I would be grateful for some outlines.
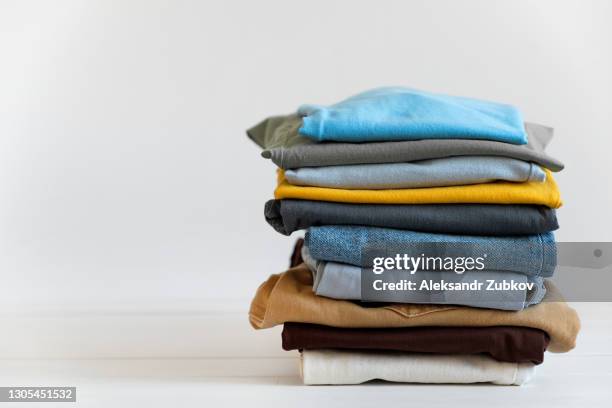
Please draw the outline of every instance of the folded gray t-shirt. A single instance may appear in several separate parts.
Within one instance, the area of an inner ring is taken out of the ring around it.
[[[290,184],[302,186],[313,186],[346,189],[367,189],[371,190],[392,189],[402,189],[480,184],[501,180],[516,182],[545,182],[546,174],[541,167],[533,163],[505,157],[495,156],[457,156],[438,159],[423,160],[414,162],[367,164],[314,167],[305,167],[285,170],[285,177]]]
[[[479,204],[423,204],[419,205],[389,204],[359,204],[304,200],[282,199],[284,200],[269,200],[265,205],[264,213],[267,222],[279,233],[289,235],[294,231],[320,225],[361,225],[418,231],[470,235],[501,236],[541,234],[555,230],[559,227],[555,210],[544,206],[527,205]]]
[[[331,142],[317,143],[310,139],[298,134],[302,119],[293,113],[292,115],[272,117],[247,130],[247,135],[264,150],[262,156],[270,159],[282,169],[353,164],[384,163],[396,163],[466,155],[502,156],[536,163],[553,171],[560,171],[565,166],[560,161],[544,153],[544,149],[553,137],[553,128],[531,123],[524,123],[528,138],[528,144],[520,145],[484,140],[452,139],[434,139],[410,141],[361,143],[339,143]]]

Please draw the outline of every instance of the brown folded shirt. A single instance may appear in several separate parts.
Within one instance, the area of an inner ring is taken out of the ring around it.
[[[524,327],[495,326],[491,327],[424,327],[375,329],[353,328],[339,328],[314,324],[288,322],[284,324],[282,335],[282,346],[284,350],[305,349],[351,349],[390,350],[425,353],[454,354],[487,354],[499,361],[519,363],[523,362],[542,363],[549,340],[548,335],[542,330]]]
[[[388,304],[384,306],[368,307],[353,302],[316,296],[312,289],[312,274],[303,263],[281,274],[273,275],[259,287],[251,305],[249,313],[250,324],[255,328],[262,329],[289,322],[313,323],[336,327],[359,328],[413,327],[426,326],[467,326],[471,327],[512,326],[530,327],[545,331],[550,337],[549,350],[553,352],[565,352],[573,349],[580,326],[580,322],[576,312],[564,302],[557,289],[550,282],[546,282],[547,294],[542,303],[518,312],[455,306],[409,304]]]

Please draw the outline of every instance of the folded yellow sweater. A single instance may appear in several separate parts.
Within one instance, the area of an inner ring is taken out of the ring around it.
[[[466,203],[501,204],[536,204],[543,205],[553,208],[559,208],[562,203],[557,185],[550,171],[546,170],[546,181],[542,183],[537,181],[520,183],[503,181],[481,184],[458,186],[405,189],[373,190],[354,190],[304,186],[297,186],[288,183],[284,176],[284,172],[278,169],[278,185],[275,191],[275,199],[298,199],[352,203],[383,204],[433,204]]]

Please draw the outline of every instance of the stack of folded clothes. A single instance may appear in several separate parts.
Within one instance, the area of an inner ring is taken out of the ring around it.
[[[250,322],[257,330],[283,324],[283,349],[301,351],[301,372],[304,384],[354,384],[376,379],[400,382],[525,384],[533,375],[535,366],[543,362],[545,350],[563,353],[573,349],[580,324],[576,312],[566,305],[552,283],[543,279],[552,276],[556,266],[556,246],[552,232],[558,228],[555,209],[561,206],[560,194],[551,172],[561,171],[564,165],[544,152],[554,133],[550,127],[523,122],[520,112],[512,106],[403,88],[383,88],[362,93],[331,106],[304,105],[293,115],[269,118],[246,132],[265,151],[261,154],[279,166],[275,199],[265,204],[265,218],[282,235],[306,228],[305,239],[296,245],[290,270],[271,277],[259,287],[250,309]],[[437,259],[456,261],[451,271],[440,263],[408,273],[399,266],[399,250],[422,256],[433,249]],[[395,254],[398,263],[384,271],[386,287],[373,297],[366,276],[373,275],[372,254]],[[424,290],[406,290],[406,277]],[[466,259],[476,259],[481,268],[468,267]]]

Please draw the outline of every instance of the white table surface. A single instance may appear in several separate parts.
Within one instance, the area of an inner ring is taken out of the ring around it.
[[[260,407],[372,406],[389,403],[393,406],[461,407],[465,406],[526,407],[609,407],[612,400],[612,354],[609,349],[612,342],[612,304],[575,304],[581,316],[583,327],[576,350],[566,354],[547,354],[533,381],[523,387],[484,385],[431,385],[397,384],[377,382],[354,386],[303,386],[298,376],[296,352],[270,351],[280,347],[279,331],[251,331],[242,315],[227,319],[229,325],[219,334],[218,342],[226,333],[228,343],[235,349],[240,343],[240,336],[245,335],[242,348],[234,354],[200,356],[136,357],[123,356],[88,358],[4,358],[0,360],[0,386],[51,385],[77,387],[77,406],[90,407],[138,407],[239,406]],[[42,407],[63,406],[74,406],[70,404],[40,403]],[[34,406],[30,403],[16,406]]]

